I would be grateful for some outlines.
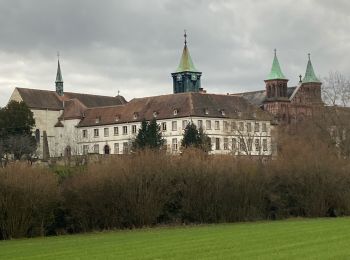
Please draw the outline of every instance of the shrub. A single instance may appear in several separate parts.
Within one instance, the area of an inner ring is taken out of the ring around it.
[[[59,200],[59,194],[57,178],[50,172],[44,169],[27,167],[27,165],[16,164],[0,170],[0,232],[3,238],[15,238],[29,236],[45,235],[46,228],[52,221],[54,208],[56,207]]]

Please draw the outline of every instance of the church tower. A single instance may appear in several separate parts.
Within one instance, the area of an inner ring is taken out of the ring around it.
[[[171,74],[173,78],[173,94],[179,93],[188,92],[199,92],[200,88],[201,88],[201,84],[200,80],[202,73],[197,70],[194,65],[189,52],[187,45],[187,35],[185,30],[184,38],[185,36],[184,47],[183,52],[181,58],[180,63],[175,73]]]
[[[284,121],[284,122],[288,121],[289,113],[288,109],[290,101],[288,97],[287,88],[288,79],[284,75],[281,69],[277,56],[275,48],[274,53],[274,57],[270,73],[265,81],[266,89],[266,98],[264,104],[264,109],[274,115],[278,121]]]
[[[56,92],[59,96],[63,96],[64,95],[63,86],[63,80],[60,66],[60,62],[58,58],[58,64],[56,78],[55,84],[56,86]]]
[[[306,102],[312,104],[320,104],[322,103],[321,92],[321,86],[322,84],[320,80],[316,77],[311,60],[310,55],[309,53],[308,56],[308,61],[306,70],[305,75],[301,83],[301,90],[302,90],[304,95],[305,95]]]
[[[267,101],[284,101],[288,100],[287,91],[287,83],[288,81],[282,72],[277,56],[276,52],[276,48],[274,51],[274,57],[272,67],[270,73],[265,81],[266,89],[266,93]]]

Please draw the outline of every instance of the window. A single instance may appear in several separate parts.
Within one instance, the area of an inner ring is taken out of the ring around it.
[[[253,140],[254,139],[250,138],[248,140],[248,151],[252,151],[252,146]]]
[[[229,130],[229,125],[227,121],[224,121],[223,123],[224,131],[228,132]]]
[[[266,123],[262,123],[262,130],[263,132],[267,132],[267,127]]]
[[[96,144],[94,146],[93,152],[94,150],[94,153],[99,153],[99,146],[100,145]]]
[[[114,127],[114,135],[116,135],[114,136],[119,135],[119,128],[118,127]]]
[[[211,120],[206,120],[206,128],[207,130],[211,130]]]
[[[209,110],[207,108],[205,109],[204,110],[205,115],[208,115],[209,114]]]
[[[252,131],[252,127],[250,122],[248,123],[247,124],[247,132],[251,132]]]
[[[166,122],[162,122],[162,131],[166,131],[167,129],[167,123]]]
[[[243,122],[239,122],[239,131],[244,131],[244,123]]]
[[[202,128],[203,130],[203,121],[202,120],[198,120],[198,129]]]
[[[87,130],[83,130],[82,132],[83,136],[83,138],[87,138]]]
[[[120,150],[119,152],[119,143],[114,143],[114,154],[119,154]]]
[[[123,145],[123,154],[128,154],[129,152],[129,143],[128,142],[124,142]]]
[[[267,139],[263,139],[263,151],[267,151],[268,149],[267,143]]]
[[[219,121],[215,121],[215,130],[219,130],[220,128],[220,122]]]
[[[177,121],[172,121],[172,131],[176,131],[177,129]]]
[[[188,124],[188,120],[183,120],[182,123],[182,129],[185,129],[186,128]]]
[[[176,109],[174,109],[173,113],[175,117],[178,113],[178,110]]]
[[[104,136],[107,137],[109,136],[109,128],[104,128]]]
[[[220,150],[220,138],[215,138],[215,150]]]
[[[228,150],[228,138],[224,138],[224,150]]]
[[[254,126],[254,130],[255,132],[259,132],[260,124],[256,122]]]
[[[243,138],[240,138],[240,142],[239,143],[240,147],[240,151],[246,151],[245,142]]]
[[[221,110],[221,115],[224,116],[226,115],[225,110]]]
[[[178,149],[178,147],[177,138],[173,138],[172,141],[172,149],[175,153]]]
[[[132,132],[134,135],[137,131],[137,129],[136,125],[132,125]]]
[[[99,137],[99,129],[94,129],[94,137]]]
[[[123,135],[127,135],[128,131],[128,127],[127,126],[123,126]]]
[[[255,139],[255,149],[256,151],[260,151],[260,140],[259,139]]]
[[[133,115],[133,119],[135,120],[138,119],[138,113],[136,111]]]
[[[83,155],[87,155],[89,151],[89,145],[83,145]]]
[[[237,142],[236,138],[232,138],[232,150],[235,151],[236,151],[237,147]]]
[[[156,111],[153,112],[153,117],[156,118],[158,116],[158,112]]]
[[[232,121],[231,124],[231,130],[233,131],[237,130],[237,125],[235,121]]]
[[[100,123],[100,117],[96,117],[95,122],[96,123]]]

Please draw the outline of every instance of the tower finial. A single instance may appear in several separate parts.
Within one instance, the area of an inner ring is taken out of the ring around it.
[[[57,53],[58,61],[60,58],[60,52],[58,50]]]
[[[186,47],[187,45],[187,33],[185,28],[184,33],[184,43]]]
[[[275,57],[276,56],[277,50],[275,47],[274,52]]]
[[[311,55],[312,54],[308,53],[308,58],[310,62],[311,59]]]

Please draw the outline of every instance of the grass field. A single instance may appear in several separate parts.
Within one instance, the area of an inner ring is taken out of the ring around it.
[[[350,218],[338,218],[334,219],[318,219],[308,220],[302,219],[268,222],[225,224],[187,227],[156,228],[128,231],[121,231],[62,236],[57,237],[26,239],[7,241],[0,241],[0,259],[350,259]]]

